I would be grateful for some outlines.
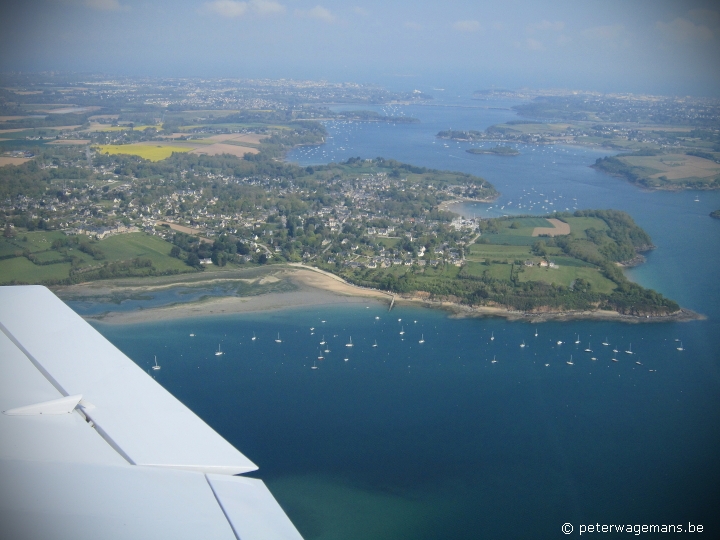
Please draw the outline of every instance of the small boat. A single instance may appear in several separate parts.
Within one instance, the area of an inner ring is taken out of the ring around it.
[[[490,340],[493,341],[494,339],[494,332],[491,332],[491,336]]]
[[[189,336],[191,337],[195,337],[195,334],[194,333],[190,333]]]
[[[525,348],[526,344],[525,344],[524,340],[523,340],[520,346],[521,348]]]
[[[558,345],[562,345],[564,343],[560,340],[559,340],[555,343]]]
[[[324,340],[324,336],[323,334],[322,341],[318,344],[323,345],[327,344],[326,343],[325,338]]]
[[[576,339],[575,344],[579,344],[580,342],[579,334],[577,334],[577,338]]]
[[[275,341],[276,343],[280,343],[283,341],[280,338],[279,332],[278,331],[278,336],[276,340]]]
[[[254,332],[253,333],[253,338],[252,336],[251,340],[254,341],[256,340],[256,336]]]
[[[314,362],[313,366],[311,366],[311,369],[315,370],[318,369],[318,368],[315,361]]]
[[[590,343],[589,341],[588,346],[585,350],[585,352],[592,352],[591,348],[590,347]]]
[[[626,353],[632,355],[633,353],[631,349],[631,343],[629,346],[629,349],[624,352]]]
[[[404,335],[405,331],[404,333],[404,327],[402,327],[400,332],[399,333],[400,335]]]
[[[349,358],[344,358],[344,361],[347,362],[349,361]]]
[[[492,361],[490,362],[494,364],[495,363],[497,363],[497,361],[495,357],[496,356],[494,356]]]
[[[399,317],[398,322],[401,322],[403,320],[400,318]]]
[[[220,356],[224,354],[221,350],[220,343],[218,346],[218,351],[215,352],[215,356]]]
[[[604,346],[608,346],[609,344],[607,337],[606,337],[604,342],[603,340],[602,345]]]
[[[310,329],[311,332],[315,330],[314,329],[316,328],[312,327]]]
[[[592,362],[593,361],[595,361],[598,359],[595,357],[591,357]]]
[[[549,365],[551,364],[547,363],[546,362],[545,367],[549,367]]]
[[[421,334],[421,340],[419,340],[419,343],[422,344],[425,342],[424,338],[424,334]]]
[[[695,202],[700,202],[699,198],[700,197],[696,195],[694,201]]]
[[[380,318],[381,317],[377,316],[376,315],[375,320],[379,320]]]
[[[682,343],[683,342],[680,342],[680,346],[678,347],[677,348],[678,351],[684,351],[684,349]]]
[[[612,351],[615,353],[618,353],[619,352],[617,348],[614,348]]]
[[[351,337],[350,338],[349,343],[346,344],[346,347],[353,347],[353,345]]]
[[[643,364],[639,361],[634,362],[639,365],[641,365]]]
[[[618,362],[618,359],[614,358],[610,359],[614,362]]]
[[[377,347],[377,344],[376,339],[374,343],[372,346],[373,347]]]
[[[320,355],[318,355],[317,359],[320,360],[324,360],[324,356]]]
[[[534,336],[537,337],[538,337],[538,332],[536,328]]]
[[[155,365],[151,368],[156,371],[161,369],[161,365],[160,367],[157,363],[157,358],[155,355]]]
[[[569,365],[574,365],[574,362],[572,360],[572,354],[570,360],[566,362]]]

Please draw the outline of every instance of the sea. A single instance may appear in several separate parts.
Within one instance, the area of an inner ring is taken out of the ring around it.
[[[260,467],[254,476],[263,479],[306,540],[550,538],[578,535],[584,525],[621,525],[643,533],[642,525],[703,526],[704,537],[720,535],[720,235],[720,221],[708,217],[720,204],[720,192],[650,192],[590,168],[596,159],[616,152],[578,147],[510,145],[520,150],[518,157],[468,154],[466,148],[496,145],[438,140],[435,135],[443,129],[476,130],[517,118],[510,100],[473,100],[467,95],[445,95],[440,90],[431,104],[364,107],[387,115],[419,118],[419,123],[327,122],[329,137],[324,145],[294,149],[286,159],[304,165],[379,156],[428,167],[468,172],[491,181],[502,194],[494,203],[459,205],[456,210],[468,216],[541,215],[557,210],[612,208],[626,211],[650,234],[656,247],[643,265],[626,271],[631,280],[656,290],[706,317],[698,321],[637,324],[585,320],[534,324],[494,318],[455,318],[440,310],[368,302],[128,325],[93,324],[101,333]],[[80,314],[144,308],[195,298],[193,291],[179,290],[134,298],[116,306],[70,303]],[[163,370],[149,371],[155,355]]]

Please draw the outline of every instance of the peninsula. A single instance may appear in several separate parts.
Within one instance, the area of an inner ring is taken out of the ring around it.
[[[146,98],[142,105],[129,100],[124,81],[99,86],[104,93],[116,87],[116,104],[85,91],[62,93],[64,104],[74,96],[77,103],[45,118],[25,117],[13,121],[28,123],[21,131],[8,131],[28,158],[24,163],[0,167],[0,284],[37,283],[60,287],[83,283],[123,279],[217,278],[216,273],[275,268],[298,275],[298,263],[342,280],[344,291],[423,302],[482,313],[617,313],[629,317],[669,317],[683,313],[674,302],[628,281],[620,268],[653,246],[648,236],[623,212],[593,210],[498,219],[465,219],[448,210],[455,201],[491,201],[499,194],[488,181],[470,174],[426,168],[382,158],[352,158],[340,163],[303,167],[283,161],[286,150],[301,145],[322,145],[328,134],[320,121],[332,114],[350,121],[393,122],[397,120],[354,112],[333,113],[306,95],[307,85],[263,88],[267,109],[246,108],[258,96],[225,104],[226,108],[196,109],[187,106],[187,95],[214,103],[214,86],[178,86],[165,102],[149,105],[158,90],[145,81],[127,83]],[[368,90],[362,87],[342,94],[352,104],[368,98]],[[17,108],[35,87],[42,82],[17,86]],[[247,295],[284,294],[266,282]],[[392,101],[404,96],[376,91],[374,99]],[[315,87],[318,94],[335,95],[333,85]],[[500,146],[488,151],[512,155],[512,148]],[[47,144],[33,135],[54,133]],[[64,114],[79,125],[61,125]],[[315,278],[319,287],[331,282]]]

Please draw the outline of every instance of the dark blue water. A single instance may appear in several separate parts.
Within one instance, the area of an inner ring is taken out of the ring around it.
[[[640,524],[701,523],[713,537],[720,524],[716,509],[720,498],[720,315],[717,270],[720,266],[720,222],[707,217],[711,209],[720,208],[720,193],[691,193],[648,193],[587,167],[604,152],[572,148],[522,148],[516,158],[466,154],[462,145],[434,140],[438,129],[478,129],[514,117],[511,111],[433,106],[386,111],[421,118],[421,124],[333,124],[324,160],[382,156],[433,167],[466,171],[488,178],[503,194],[493,205],[465,205],[462,212],[482,214],[544,212],[541,206],[627,209],[658,245],[644,265],[630,272],[631,278],[707,315],[707,320],[684,323],[630,324],[584,321],[533,325],[494,319],[451,319],[442,311],[401,307],[389,312],[378,304],[303,309],[128,326],[97,325],[101,332],[143,367],[149,368],[156,354],[163,368],[156,379],[261,467],[259,473],[307,539],[562,538],[561,524],[602,523]],[[306,147],[290,156],[302,164],[323,162]],[[226,355],[213,356],[219,343]]]

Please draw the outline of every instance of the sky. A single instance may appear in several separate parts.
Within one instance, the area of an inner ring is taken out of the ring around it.
[[[720,96],[720,5],[706,0],[497,0],[492,2],[473,0],[164,0],[3,0],[0,4],[0,71],[71,71],[143,76],[323,79],[333,82],[375,83],[399,90],[445,87],[469,90],[492,88],[565,89],[679,95]]]

